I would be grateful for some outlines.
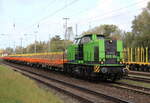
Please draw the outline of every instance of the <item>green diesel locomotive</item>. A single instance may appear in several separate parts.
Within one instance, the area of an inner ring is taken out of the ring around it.
[[[124,64],[123,63],[123,44],[121,40],[114,40],[105,38],[105,36],[104,35],[92,34],[87,34],[89,35],[85,35],[79,38],[76,38],[74,44],[68,47],[67,50],[67,58],[68,62],[64,64],[64,71],[72,75],[78,76],[79,77],[96,79],[109,80],[107,79],[114,81],[122,78],[127,75],[127,69],[126,69]]]

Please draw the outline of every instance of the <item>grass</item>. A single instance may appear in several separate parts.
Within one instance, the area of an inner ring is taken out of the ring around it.
[[[12,70],[0,65],[0,103],[62,103],[62,101],[57,97],[50,92],[44,90],[38,87],[38,85],[32,80]]]

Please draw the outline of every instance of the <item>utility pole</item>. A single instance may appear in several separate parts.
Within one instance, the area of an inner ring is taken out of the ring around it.
[[[35,42],[34,49],[34,53],[37,53],[37,45],[36,42],[37,44],[36,38],[37,40],[37,35],[36,34],[38,33],[39,29],[39,23],[37,26],[38,31],[33,32],[35,33]]]
[[[91,22],[89,22],[89,30],[91,30]]]
[[[35,33],[35,41],[34,50],[35,54],[37,52],[36,49],[37,51],[36,46],[36,37],[37,37]]]
[[[76,23],[76,38],[78,35],[78,25]]]
[[[49,37],[48,46],[48,52],[50,52],[50,35],[49,33]]]
[[[68,37],[67,32],[68,32],[67,29],[68,29],[67,26],[68,20],[71,18],[63,18],[65,21],[65,40],[67,40],[67,35]]]
[[[67,24],[68,22],[67,21],[71,18],[66,18],[68,17],[62,19],[65,20],[65,26],[66,26],[65,30],[65,34],[64,37],[65,35],[64,40],[64,47],[63,60],[64,60],[65,55],[64,57],[64,55],[66,47],[67,34]],[[63,62],[64,62],[65,61],[63,61]]]
[[[13,26],[14,30],[14,35],[15,33],[15,28],[16,26],[14,22]],[[14,43],[14,54],[16,54],[15,47],[15,40]]]
[[[14,54],[16,54],[15,49],[15,40],[14,43]]]
[[[28,53],[28,47],[27,49],[28,43],[28,35],[32,35],[30,34],[24,34],[25,39],[24,43],[26,44],[24,44],[26,48],[26,51],[24,52]]]
[[[23,38],[20,38],[20,43],[21,49],[21,53],[23,53],[23,49],[22,42]]]

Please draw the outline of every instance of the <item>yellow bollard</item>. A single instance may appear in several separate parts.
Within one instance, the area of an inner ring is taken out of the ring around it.
[[[134,51],[135,49],[135,53],[134,60],[136,63],[137,59],[137,49],[135,47]]]
[[[142,48],[143,50],[143,62],[145,62],[145,52],[144,48]]]
[[[130,55],[131,53],[130,58],[132,59],[130,59],[132,63],[133,61],[133,59],[132,48],[129,49],[131,49],[130,52],[131,52]]]
[[[123,54],[123,63],[125,63],[126,57],[126,49],[124,47]]]
[[[141,46],[141,62],[143,62],[143,48]]]
[[[137,53],[138,55],[137,62],[141,61],[140,60],[140,50],[141,49],[137,48]]]
[[[125,62],[128,62],[128,53],[126,48],[125,51]]]
[[[148,47],[146,47],[146,63],[148,63]]]
[[[128,62],[130,62],[130,50],[129,47],[127,53],[128,51],[127,55],[128,53]]]
[[[140,62],[142,62],[142,48],[140,48]]]

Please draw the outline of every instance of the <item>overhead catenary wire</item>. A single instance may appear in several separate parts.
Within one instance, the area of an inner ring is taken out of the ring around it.
[[[99,17],[106,14],[115,13],[124,9],[125,9],[136,6],[136,5],[147,2],[148,1],[150,1],[150,0],[143,0],[145,1],[141,0],[140,1],[127,5],[127,6],[116,9],[105,13],[101,15],[95,16],[94,18],[98,17]],[[93,18],[89,18],[89,19],[93,19]]]
[[[42,10],[44,12],[52,5],[58,0],[53,0],[48,3],[47,4]]]
[[[80,0],[74,0],[72,1],[60,8],[46,16],[42,18],[33,24],[28,27],[29,29],[32,25],[33,26],[37,24],[40,24],[43,20],[47,20],[46,19],[51,17],[58,13],[59,12],[60,12],[68,7],[72,5],[78,1]],[[26,29],[25,28],[25,30],[26,30]]]
[[[122,16],[123,13],[127,12],[129,16],[129,13],[132,13],[133,11],[125,11],[118,14],[112,15],[112,16],[103,17],[93,21],[91,21],[93,24],[94,22],[103,21],[104,22],[104,20],[109,20],[113,18],[119,17]],[[127,29],[127,25],[125,23],[126,23],[126,20],[124,20],[123,22],[120,23],[116,23],[116,22],[110,24],[112,24],[118,25],[121,24],[122,25],[121,30],[123,28],[123,26],[126,26]],[[85,29],[81,31],[87,31],[89,28],[88,27],[89,25],[88,24],[89,22],[84,22],[84,23],[82,23],[81,22],[77,24],[80,24],[80,26],[87,25],[87,29],[86,30]],[[143,9],[135,9],[135,10],[143,10]],[[102,22],[99,23],[102,24]],[[92,26],[95,27],[95,26]],[[125,31],[127,31],[125,30]],[[129,22],[129,21],[128,22]],[[105,23],[106,24],[106,23]],[[125,28],[124,28],[125,29]]]
[[[128,14],[133,12],[134,11],[127,10],[122,12],[121,12],[118,14],[113,15],[105,17],[102,16],[101,18],[91,21],[90,22],[94,22],[95,20],[95,22],[101,20],[107,20],[113,18],[122,16],[122,14],[127,13],[128,13]],[[133,9],[136,10],[142,10],[142,8],[138,9]],[[79,25],[80,23],[80,27],[82,25],[80,21]],[[85,25],[87,22],[86,20],[86,22]],[[121,24],[124,25],[126,24]],[[124,19],[124,21],[125,21],[125,20]],[[124,22],[123,21],[123,23],[124,23]],[[117,24],[118,24],[118,23],[117,22]],[[84,25],[84,24],[83,23],[83,25]],[[89,23],[89,22],[88,22],[88,23]]]
[[[122,13],[117,14],[109,16],[106,17],[107,13],[109,14],[109,13],[111,13],[111,12],[107,12],[105,16],[105,12],[103,16],[97,16],[101,18],[97,18],[97,19],[90,21],[90,22],[95,22],[100,20],[107,20],[111,18],[114,18],[114,17],[120,17]],[[149,0],[140,1],[136,3],[130,4],[130,6],[128,5],[128,6],[125,6],[126,8],[134,7],[134,5],[140,4],[138,4]],[[119,9],[112,10],[112,13],[117,13],[118,11],[121,11],[125,9],[123,6],[122,9],[120,8]],[[41,18],[40,21],[37,22],[41,22],[45,20],[47,20],[44,17],[43,20]],[[56,12],[56,14],[60,12],[63,10]],[[79,22],[79,24],[83,25],[81,23],[83,22]],[[37,25],[38,23],[36,23],[32,25]],[[46,16],[47,18],[51,17],[51,16],[48,17],[48,16]],[[83,21],[87,23],[87,21]],[[130,11],[127,11],[129,13]],[[55,16],[55,13],[53,12]],[[75,24],[78,24],[78,23],[75,23]],[[74,0],[75,1],[75,0]],[[123,8],[124,8],[124,9]],[[116,12],[115,11],[116,11]],[[132,12],[132,11],[131,11]],[[52,13],[51,13],[52,14]],[[52,15],[53,16],[53,15]],[[94,19],[94,18],[93,18]],[[124,20],[125,21],[125,20]],[[89,23],[89,22],[88,23]]]
[[[127,10],[122,12],[121,12],[118,14],[113,15],[109,16],[111,14],[109,12],[104,14],[107,14],[105,15],[98,16],[101,18],[96,19],[92,18],[88,20],[90,21],[86,20],[83,20],[77,22],[82,25],[85,24],[86,24],[90,22],[95,22],[101,20],[110,19],[108,18],[119,16],[123,16],[119,14],[121,14],[126,12],[130,13],[128,12],[133,12],[129,10]],[[142,10],[144,8],[139,8],[141,9],[133,9],[136,10]],[[117,12],[114,12],[115,10],[113,10],[113,12],[116,13],[118,13],[116,9],[116,11]],[[126,8],[125,6],[124,10]],[[77,23],[76,21],[75,23]],[[141,3],[141,2],[140,1],[140,3]],[[136,2],[136,4],[137,4],[137,3]],[[133,7],[133,6],[132,5],[132,7]],[[107,15],[108,15],[108,16],[107,17]],[[94,19],[94,20],[93,21],[93,19]]]
[[[35,25],[40,25],[40,24],[42,21],[47,19],[48,18],[53,16],[59,12],[63,10],[72,5],[78,1],[80,0],[74,0],[66,4],[62,7],[51,13],[47,16],[44,17],[33,24],[24,29],[24,30],[28,30],[26,29],[29,28]],[[57,0],[53,0],[51,3],[55,1]]]
[[[105,16],[107,16],[108,15],[109,16],[111,14],[111,15],[115,13],[118,13],[118,11],[120,11],[136,6],[139,4],[147,2],[147,1],[150,1],[150,0],[146,0],[144,1],[142,0],[143,1],[136,2],[128,5],[124,7],[122,7],[102,14],[91,18],[87,18],[86,20],[84,17],[82,20],[78,20],[78,21],[74,22],[75,25],[76,23],[82,24],[83,22],[86,22],[87,23],[87,22],[89,23],[89,22],[92,22],[97,20],[92,20],[97,18],[97,19],[105,18]],[[101,17],[99,18],[99,17]],[[98,18],[97,17],[98,17]]]
[[[49,15],[39,20],[35,23],[30,26],[37,24],[38,24],[44,20],[45,20],[50,17],[54,15],[63,10],[69,6],[70,6],[76,2],[80,0],[73,0],[73,1],[63,6],[62,8],[58,9]],[[115,13],[113,12],[120,11],[126,8],[133,7],[133,6],[143,2],[148,1],[149,0],[142,1],[144,0],[140,1],[135,3],[133,3],[124,7],[113,10],[109,12],[103,14],[103,16],[106,14]],[[92,19],[94,18],[90,18],[88,19]],[[78,22],[74,23],[77,24],[77,23]],[[91,20],[90,22],[92,22]],[[97,17],[98,17],[98,16],[97,15]],[[96,18],[96,17],[95,16],[95,18]],[[94,20],[93,19],[93,21],[94,21]],[[81,22],[80,21],[80,23],[81,23]]]
[[[108,12],[104,13],[99,16],[93,17],[95,18],[90,18],[88,21],[86,18],[86,21],[84,17],[82,20],[80,20],[72,22],[72,26],[73,25],[77,24],[81,26],[84,25],[89,25],[89,23],[92,24],[94,24],[92,23],[100,20],[104,20],[116,17],[120,17],[121,15],[120,14],[120,10],[122,14],[122,10],[124,12],[128,12],[123,10],[129,10],[127,9],[135,6],[136,6],[140,4],[140,5],[148,1],[150,1],[150,0],[141,1],[141,0],[140,1],[132,3],[128,5],[127,5],[124,7],[119,8]],[[136,10],[141,10],[144,8],[139,8],[141,9],[133,9]],[[96,18],[96,17],[101,17],[97,19],[93,19]],[[127,11],[131,13],[132,12],[134,11]],[[110,14],[114,14],[116,15],[111,15],[110,17]],[[115,13],[118,13],[119,10],[119,15]],[[84,29],[83,31],[85,31]]]

